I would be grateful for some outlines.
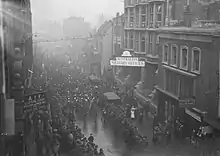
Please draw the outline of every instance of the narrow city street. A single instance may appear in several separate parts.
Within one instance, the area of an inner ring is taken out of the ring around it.
[[[77,123],[87,137],[92,133],[94,135],[95,139],[95,143],[101,148],[103,148],[104,152],[105,152],[106,156],[121,156],[121,155],[125,150],[125,146],[123,140],[119,138],[115,138],[114,136],[113,127],[109,126],[111,125],[107,123],[103,124],[102,119],[101,120],[102,116],[101,113],[97,106],[91,108],[93,109],[86,108],[84,108],[88,110],[81,110],[76,113],[76,115]],[[88,115],[85,116],[84,113],[88,111]],[[97,116],[96,114],[97,112]]]
[[[90,134],[93,134],[95,138],[95,142],[98,146],[104,150],[106,156],[121,156],[125,155],[138,156],[191,156],[193,152],[194,149],[189,145],[183,144],[178,143],[180,142],[175,142],[169,145],[165,146],[166,145],[157,146],[153,145],[152,141],[152,119],[148,118],[145,119],[141,124],[135,121],[134,122],[133,124],[138,127],[139,130],[141,134],[148,137],[149,142],[149,146],[143,151],[129,151],[126,149],[125,140],[119,135],[122,135],[120,131],[120,127],[114,127],[114,123],[112,123],[109,121],[103,123],[102,118],[102,114],[100,110],[96,104],[92,104],[94,105],[90,108],[91,107],[85,107],[80,110],[76,112],[76,118],[77,122],[76,122],[83,131],[83,132],[88,138]],[[84,115],[86,111],[89,114]]]

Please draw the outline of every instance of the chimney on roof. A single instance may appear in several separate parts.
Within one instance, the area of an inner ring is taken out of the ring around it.
[[[193,26],[192,25],[193,14],[191,10],[191,8],[189,4],[188,4],[184,6],[183,21],[184,19],[184,26],[189,27]]]
[[[116,17],[120,16],[120,13],[118,11],[116,14]]]

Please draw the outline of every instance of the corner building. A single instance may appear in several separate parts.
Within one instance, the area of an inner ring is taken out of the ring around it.
[[[204,130],[205,134],[200,141],[200,145],[201,151],[205,149],[207,144],[214,152],[219,144],[212,140],[210,143],[210,136],[214,136],[218,138],[220,128],[219,115],[219,45],[219,27],[218,20],[220,16],[214,12],[216,12],[216,6],[220,3],[212,1],[209,5],[205,5],[200,1],[185,1],[181,2],[172,3],[173,11],[171,14],[168,25],[157,29],[158,39],[158,68],[157,85],[155,86],[157,97],[157,112],[159,119],[162,124],[168,121],[172,124],[172,135],[177,136],[181,133],[181,136],[186,137],[190,137],[194,131],[198,132],[201,127]],[[207,9],[207,6],[211,12],[202,15],[202,10]],[[183,9],[177,9],[182,2],[185,5]],[[183,129],[179,130],[179,123],[183,124]],[[182,13],[183,20],[179,20]],[[178,11],[178,15],[174,13]]]
[[[154,87],[157,83],[158,59],[158,36],[156,30],[160,27],[165,25],[166,13],[167,12],[166,5],[166,0],[136,0],[130,1],[132,0],[126,0],[125,3],[125,25],[124,32],[125,36],[124,41],[124,50],[132,52],[132,54],[140,59],[145,60],[145,67],[140,68],[136,68],[132,67],[129,72],[133,75],[135,75],[136,79],[138,82],[135,88],[134,93],[141,107],[146,107],[146,112],[150,112],[151,115],[155,115],[157,108],[152,99],[155,97],[155,92]]]

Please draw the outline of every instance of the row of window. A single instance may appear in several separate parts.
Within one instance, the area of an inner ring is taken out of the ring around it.
[[[125,37],[124,41],[125,45],[124,43],[125,48],[129,49],[133,49],[138,52],[147,52],[149,54],[153,54],[153,34],[150,33],[150,34],[146,36],[145,33],[130,31],[125,31]],[[147,44],[148,42],[148,46]]]
[[[135,8],[129,8],[125,9],[125,23],[126,27],[141,27],[145,28],[146,26],[153,27],[154,25],[154,20],[157,28],[158,27],[162,25],[162,20],[163,16],[162,9],[163,6],[160,4],[151,4],[153,5],[149,5],[149,10],[147,6],[143,6]],[[156,10],[153,9],[156,8]],[[135,25],[134,23],[135,21]]]
[[[190,58],[189,48],[186,46],[180,46],[180,49],[177,45],[173,44],[169,47],[169,45],[168,44],[164,44],[163,47],[163,58],[162,62],[166,64],[170,64],[171,66],[180,67],[180,68],[188,71],[189,69],[189,56]],[[201,56],[201,49],[197,47],[193,47],[191,50],[191,71],[193,72],[198,73],[200,72]]]
[[[141,3],[145,3],[148,1],[146,0],[124,0],[124,2],[125,6],[132,5],[133,5],[133,6],[138,4]]]

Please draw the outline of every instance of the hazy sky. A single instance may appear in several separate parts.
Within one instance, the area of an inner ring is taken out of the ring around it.
[[[123,4],[122,0],[31,0],[32,3],[33,21],[44,19],[60,20],[61,19],[72,15],[81,16],[85,18],[87,20],[91,22],[94,22],[99,14],[103,13],[107,15],[110,15],[115,16],[117,12],[123,12]]]

